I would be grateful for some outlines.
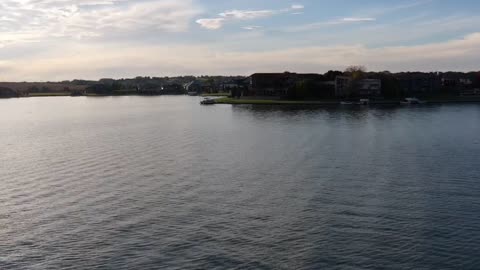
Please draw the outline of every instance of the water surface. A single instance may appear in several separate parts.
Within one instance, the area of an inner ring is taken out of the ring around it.
[[[389,107],[364,109],[270,106],[200,106],[196,97],[152,97],[56,98],[0,99],[0,269],[480,269],[480,105],[441,105],[418,107]]]

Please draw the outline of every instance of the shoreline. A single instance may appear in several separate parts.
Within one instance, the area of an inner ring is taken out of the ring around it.
[[[218,98],[220,99],[215,99],[215,104],[245,105],[309,105],[330,106],[334,106],[341,105],[341,100],[330,100],[326,101],[318,100],[272,100],[250,99]],[[431,104],[471,103],[480,103],[480,97],[473,97],[469,98],[461,98],[425,99],[426,105]],[[370,105],[400,105],[401,100],[379,100],[377,101],[370,101]],[[343,105],[351,107],[357,106],[365,106],[363,105]]]
[[[214,98],[215,104],[238,105],[306,105],[329,106],[334,106],[341,105],[342,100],[279,100],[257,99],[238,99],[227,97],[222,93],[217,94],[205,94],[200,97],[210,97]],[[55,93],[34,93],[27,96],[11,97],[0,97],[0,99],[26,98],[45,97],[107,97],[130,96],[152,96],[150,95],[124,94],[114,95],[101,95],[97,94],[75,95],[71,95],[71,93],[61,92]],[[450,98],[432,98],[422,99],[429,104],[445,104],[458,103],[462,104],[467,103],[480,103],[480,97],[454,97]],[[371,100],[369,105],[399,105],[401,99],[397,100]],[[348,107],[363,106],[361,105],[343,105]],[[171,96],[183,96],[181,95],[168,95]]]

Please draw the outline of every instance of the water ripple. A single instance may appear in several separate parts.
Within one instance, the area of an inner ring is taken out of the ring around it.
[[[373,108],[366,110],[315,109],[244,106],[200,107],[195,97],[124,98],[54,98],[0,101],[0,125],[9,128],[1,130],[0,165],[0,269],[358,269],[478,269],[480,265],[480,216],[480,187],[478,183],[480,146],[476,137],[480,132],[480,109],[479,105],[457,106],[432,106],[421,108]]]

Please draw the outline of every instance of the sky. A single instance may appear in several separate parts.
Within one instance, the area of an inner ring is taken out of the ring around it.
[[[350,65],[363,65],[372,71],[463,71],[480,70],[480,0],[324,0],[143,0],[0,0],[0,81],[53,81],[77,79],[122,78],[141,76],[212,75],[248,75],[255,72],[306,72],[323,73],[332,69],[343,70]]]

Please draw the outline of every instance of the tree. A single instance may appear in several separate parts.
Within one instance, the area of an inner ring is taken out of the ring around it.
[[[36,93],[41,92],[40,88],[36,86],[34,86],[30,87],[27,91],[27,92],[32,93]]]
[[[345,75],[349,76],[353,79],[351,80],[357,80],[362,79],[365,75],[367,71],[367,69],[365,66],[359,65],[353,65],[348,67],[347,67],[344,73],[345,73]]]
[[[328,72],[324,74],[325,80],[328,81],[333,81],[335,80],[337,76],[342,76],[343,74],[344,73],[340,71],[336,71],[330,70]]]
[[[349,98],[356,93],[358,87],[359,81],[363,79],[365,77],[367,70],[364,66],[358,65],[359,66],[353,65],[348,67],[347,67],[344,73],[347,76],[351,78],[351,79],[348,86],[347,85],[346,92],[347,98]]]
[[[216,92],[215,85],[215,79],[211,77],[209,77],[206,81],[207,86],[208,86],[210,94],[211,93]]]

